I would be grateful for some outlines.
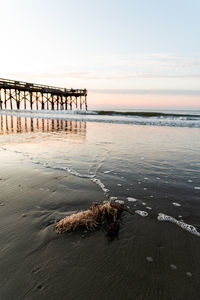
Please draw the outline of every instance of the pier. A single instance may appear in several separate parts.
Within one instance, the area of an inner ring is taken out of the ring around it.
[[[87,89],[69,89],[37,84],[20,81],[11,80],[5,79],[0,79],[0,110],[4,109],[8,109],[12,110],[14,109],[21,110],[19,109],[32,110],[62,110],[83,109],[87,110]]]

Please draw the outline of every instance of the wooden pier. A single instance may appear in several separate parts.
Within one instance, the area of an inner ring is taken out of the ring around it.
[[[0,79],[0,110],[4,109],[8,109],[12,110],[14,109],[37,110],[71,110],[75,108],[80,110],[84,109],[87,110],[87,89],[69,89],[37,84],[20,81],[11,80],[5,79]]]

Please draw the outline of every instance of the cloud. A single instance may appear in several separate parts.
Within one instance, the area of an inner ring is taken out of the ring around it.
[[[159,95],[176,96],[174,95],[181,96],[200,96],[200,90],[178,90],[166,89],[148,89],[150,90],[145,89],[141,90],[143,89],[90,89],[90,92],[94,93],[103,94],[110,94],[137,95]]]
[[[126,80],[147,78],[151,79],[172,78],[195,78],[200,79],[200,73],[184,73],[180,74],[174,73],[167,73],[145,72],[123,72],[121,71],[117,72],[109,71],[105,72],[99,71],[91,71],[85,72],[79,71],[81,72],[41,72],[35,73],[21,72],[7,73],[7,77],[16,79],[25,80],[29,80],[33,81],[35,80],[42,79],[49,80],[47,79],[55,80],[59,79],[64,80],[64,79],[87,80],[93,80],[91,81],[98,80],[96,81],[103,80]]]
[[[173,71],[178,69],[182,70],[187,68],[194,68],[199,70],[200,64],[200,59],[199,55],[191,57],[185,56],[180,56],[170,53],[152,53],[148,54],[140,54],[121,56],[114,56],[110,57],[104,56],[100,56],[92,57],[92,63],[98,64],[109,67],[127,67],[140,68],[140,70],[144,70],[150,68],[154,68],[150,71],[161,70],[159,71],[169,70]]]
[[[170,93],[168,89],[188,89],[197,91],[190,92],[190,95],[199,95],[198,90],[200,84],[200,60],[199,56],[189,57],[178,56],[170,53],[151,53],[151,54],[100,56],[91,56],[79,63],[70,60],[62,65],[50,65],[32,70],[28,68],[20,72],[14,70],[1,75],[1,77],[56,86],[77,87],[86,87],[91,90],[93,87],[101,93],[102,89],[117,89],[121,88],[124,92],[127,87],[129,93],[131,88],[140,89],[145,89],[149,88],[153,89],[162,88],[166,90],[164,93]],[[186,90],[183,94],[187,94]],[[134,90],[132,93],[136,93]]]

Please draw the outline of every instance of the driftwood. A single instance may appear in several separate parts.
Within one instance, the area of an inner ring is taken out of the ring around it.
[[[123,204],[119,204],[115,203],[105,202],[104,204],[92,203],[88,210],[78,212],[66,217],[55,224],[55,229],[57,233],[67,232],[78,229],[84,229],[91,230],[99,227],[103,225],[106,225],[108,235],[113,236],[111,235],[116,235],[119,229],[119,224],[118,219],[123,210],[126,210]]]

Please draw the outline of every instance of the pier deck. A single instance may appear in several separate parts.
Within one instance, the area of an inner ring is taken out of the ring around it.
[[[62,110],[73,109],[73,107],[77,109],[83,109],[87,110],[87,89],[69,89],[51,86],[37,84],[20,81],[4,79],[0,79],[0,109],[14,109],[47,110]]]

